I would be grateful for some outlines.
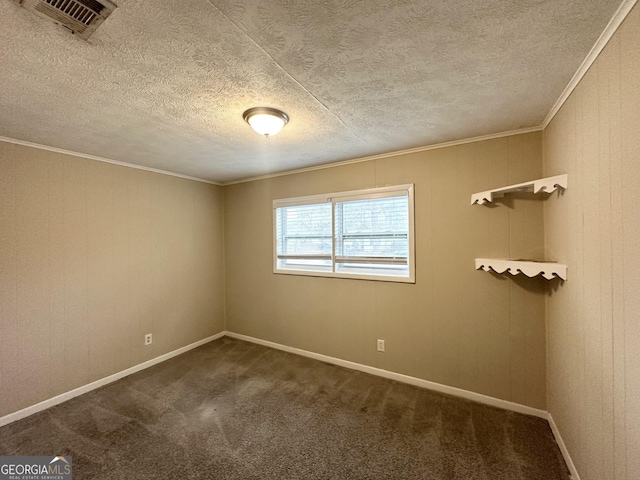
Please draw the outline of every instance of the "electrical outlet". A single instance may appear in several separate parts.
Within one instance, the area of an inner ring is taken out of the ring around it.
[[[377,351],[380,352],[385,352],[385,340],[381,339],[378,339],[377,342]]]
[[[146,346],[152,344],[152,334],[146,334],[144,338],[144,345]]]

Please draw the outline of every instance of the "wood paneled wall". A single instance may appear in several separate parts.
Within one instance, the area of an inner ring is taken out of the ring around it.
[[[565,285],[548,298],[548,407],[562,435],[582,480],[634,480],[640,478],[640,82],[640,10],[636,6],[543,134],[545,175],[569,173],[569,188],[563,197],[545,203],[546,245],[550,255],[568,264],[569,278]]]
[[[224,330],[223,217],[222,189],[216,186],[17,145],[0,142],[0,417],[135,365]],[[153,333],[153,345],[145,347],[142,339],[146,333]]]
[[[474,269],[474,257],[541,257],[543,253],[543,202],[529,196],[513,196],[491,206],[470,206],[471,193],[540,177],[542,173],[541,133],[532,133],[267,179],[225,187],[226,282],[227,330],[239,333],[540,408],[545,408],[545,375],[544,280],[495,275]],[[416,247],[416,284],[409,284],[272,274],[272,199],[407,183],[415,183]],[[377,338],[386,339],[386,353],[376,352]]]

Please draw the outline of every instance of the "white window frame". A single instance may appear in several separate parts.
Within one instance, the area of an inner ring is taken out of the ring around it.
[[[415,283],[415,233],[414,210],[414,184],[403,184],[405,185],[389,186],[367,189],[306,196],[273,200],[272,214],[273,218],[273,274],[327,277],[406,283]],[[352,200],[362,200],[406,195],[408,199],[408,219],[409,223],[408,238],[408,253],[407,264],[409,268],[409,276],[403,276],[355,273],[343,271],[335,271],[336,264],[335,259],[336,244],[335,235],[335,228],[332,228],[332,271],[297,270],[292,268],[278,268],[277,239],[277,209],[281,207],[306,205],[311,204],[332,203],[332,225],[335,221],[335,204],[341,202]]]

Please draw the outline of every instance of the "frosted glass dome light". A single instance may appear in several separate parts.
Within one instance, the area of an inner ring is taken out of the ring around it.
[[[288,123],[289,119],[287,114],[277,109],[266,107],[256,107],[248,110],[243,113],[243,118],[252,128],[257,133],[266,137],[275,135],[281,131],[284,126]]]

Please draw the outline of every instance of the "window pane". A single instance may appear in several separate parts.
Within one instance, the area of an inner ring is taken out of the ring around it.
[[[336,256],[343,257],[376,257],[395,258],[408,256],[408,233],[409,229],[408,212],[408,196],[403,196],[351,201],[336,203]]]
[[[290,256],[299,258],[279,258],[279,265],[292,267],[296,266],[303,269],[316,266],[326,266],[331,267],[332,240],[331,235],[332,222],[331,217],[331,203],[283,207],[276,208],[277,248],[277,255],[282,256]],[[307,256],[328,256],[328,259],[316,258],[303,258]]]

